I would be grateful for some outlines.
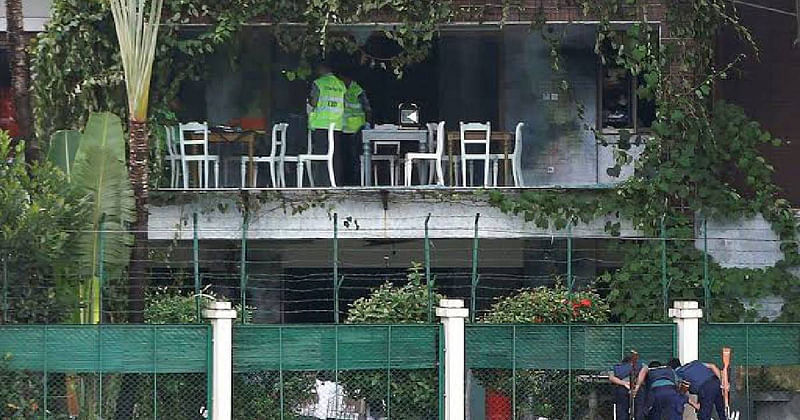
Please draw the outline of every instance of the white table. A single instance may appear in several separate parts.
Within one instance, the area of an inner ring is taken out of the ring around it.
[[[405,142],[414,142],[418,144],[417,152],[427,152],[428,131],[419,129],[402,129],[404,128],[392,129],[379,128],[375,129],[366,129],[362,131],[363,158],[361,164],[361,170],[363,174],[364,186],[372,186],[372,158],[373,142],[378,141],[394,141],[402,143]]]

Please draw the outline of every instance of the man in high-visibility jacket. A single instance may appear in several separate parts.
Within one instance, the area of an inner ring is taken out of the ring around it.
[[[329,65],[323,63],[317,66],[318,78],[312,83],[308,101],[309,108],[308,127],[312,136],[312,154],[323,154],[327,152],[328,144],[328,128],[332,122],[335,126],[335,134],[334,167],[337,168],[336,162],[342,157],[338,150],[341,142],[341,132],[344,120],[344,97],[346,89],[344,82],[335,75]],[[320,179],[326,179],[325,172],[321,166],[312,170],[316,183]],[[337,179],[343,175],[335,171]]]
[[[362,149],[361,131],[371,119],[371,108],[365,91],[357,82],[353,80],[349,72],[344,72],[339,76],[347,88],[344,97],[343,138],[341,143],[342,157],[341,162],[344,174],[343,185],[357,185],[359,169],[359,153]]]

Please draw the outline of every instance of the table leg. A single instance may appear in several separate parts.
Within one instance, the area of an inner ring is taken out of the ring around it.
[[[507,137],[503,142],[504,156],[504,185],[513,185],[513,182],[509,184],[509,169],[510,165],[509,158],[509,151],[510,141]]]
[[[249,185],[253,188],[255,188],[254,169],[254,141],[255,135],[250,135],[248,142],[248,148],[249,166],[248,173]]]
[[[361,169],[363,174],[364,184],[363,186],[372,186],[372,179],[371,166],[372,168],[371,156],[370,139],[362,134],[363,157],[362,162],[362,167]]]

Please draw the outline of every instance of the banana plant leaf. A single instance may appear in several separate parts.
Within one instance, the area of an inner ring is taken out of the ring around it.
[[[80,260],[81,277],[85,279],[84,294],[88,308],[84,312],[83,321],[87,323],[95,323],[99,321],[100,294],[99,290],[105,279],[118,279],[130,260],[130,249],[133,239],[127,227],[134,219],[134,201],[125,160],[125,142],[121,121],[116,115],[109,113],[95,113],[90,116],[81,138],[74,162],[74,169],[72,173],[72,185],[86,194],[91,206],[90,216],[81,227],[76,252]]]
[[[76,130],[61,130],[56,132],[52,135],[48,155],[49,160],[64,171],[67,177],[68,182],[71,181],[71,176],[74,165],[75,156],[81,140],[81,133]]]

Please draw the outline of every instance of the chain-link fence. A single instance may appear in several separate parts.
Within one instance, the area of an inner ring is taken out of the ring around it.
[[[82,326],[48,325],[0,326],[0,352],[3,356],[0,366],[0,418],[49,419],[99,419],[108,418],[194,420],[204,419],[210,406],[209,378],[207,374],[210,363],[210,332],[207,326],[124,325]]]
[[[800,410],[800,324],[708,324],[700,326],[700,360],[722,366],[722,348],[731,348],[730,377],[730,394],[732,409],[740,412],[740,420],[771,419],[787,419],[797,415]]]
[[[547,419],[613,419],[613,389],[607,375],[611,368],[634,349],[646,360],[667,360],[676,354],[677,339],[675,325],[505,325],[471,324],[466,327],[466,361],[469,371],[466,387],[468,395],[466,408],[471,420]]]
[[[419,420],[438,419],[442,399],[439,362],[439,326],[435,325],[344,325],[273,326],[237,326],[234,331],[234,378],[233,417],[237,419],[292,419],[315,418],[338,419],[388,419]]]

